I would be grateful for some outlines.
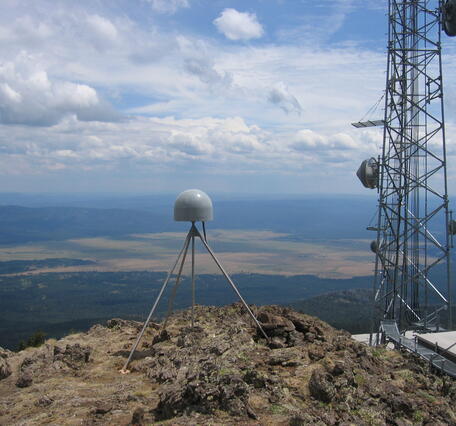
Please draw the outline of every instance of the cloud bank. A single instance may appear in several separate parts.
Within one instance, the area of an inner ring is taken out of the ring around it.
[[[108,182],[121,175],[126,188],[135,188],[152,175],[156,176],[155,184],[166,190],[172,184],[203,183],[221,190],[246,190],[250,188],[289,192],[292,184],[301,192],[301,183],[329,180],[328,190],[353,191],[361,191],[354,173],[362,159],[378,155],[382,136],[378,129],[355,130],[349,124],[361,118],[384,90],[384,38],[371,48],[352,40],[338,39],[353,11],[366,5],[359,0],[304,4],[295,1],[269,2],[269,8],[259,8],[264,2],[255,0],[250,3],[248,12],[227,8],[229,2],[136,0],[81,1],[51,0],[5,0],[0,3],[0,180],[2,189],[27,190],[28,186],[42,182],[72,189],[75,180],[86,179],[91,190],[97,186],[102,172]],[[341,14],[336,31],[327,33],[331,37],[309,37],[318,32],[313,18],[320,13],[328,17],[318,25],[325,30],[331,25],[329,18]],[[448,77],[456,71],[455,51],[449,46],[445,63]],[[455,155],[455,141],[448,140],[448,154]],[[304,16],[292,13],[295,7],[309,12]],[[449,77],[445,87],[455,89]],[[380,25],[386,24],[380,9]],[[369,14],[375,2],[369,0]],[[452,129],[450,112],[447,125]]]

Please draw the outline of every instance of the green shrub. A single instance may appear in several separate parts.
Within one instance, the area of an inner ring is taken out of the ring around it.
[[[18,346],[18,351],[24,350],[28,347],[38,347],[45,343],[47,334],[40,330],[38,330],[27,339],[27,341],[23,341],[21,340]]]

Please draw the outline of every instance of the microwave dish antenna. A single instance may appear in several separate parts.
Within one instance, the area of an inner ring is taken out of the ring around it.
[[[213,206],[210,197],[204,192],[198,189],[190,189],[179,194],[174,205],[174,220],[177,221],[191,222],[191,226],[185,238],[184,243],[176,259],[163,284],[148,316],[131,350],[128,358],[124,366],[120,372],[124,374],[128,372],[128,367],[135,352],[170,281],[176,269],[179,265],[172,294],[170,298],[167,317],[170,315],[175,295],[180,284],[183,270],[189,248],[191,244],[191,267],[192,299],[191,326],[194,327],[195,323],[195,240],[198,238],[225,278],[245,308],[255,324],[260,333],[269,341],[269,338],[256,317],[242,296],[237,287],[207,242],[205,226],[205,222],[213,220]],[[196,226],[196,222],[202,222],[203,230],[203,236]],[[164,323],[166,326],[166,319]]]
[[[357,171],[357,175],[364,187],[371,189],[375,189],[378,185],[378,163],[376,159],[372,157],[372,158],[363,161]]]
[[[442,15],[443,27],[444,31],[448,36],[452,37],[456,36],[456,0],[446,0],[442,7]]]

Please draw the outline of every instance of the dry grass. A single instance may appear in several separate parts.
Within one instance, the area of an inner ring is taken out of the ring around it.
[[[226,268],[231,273],[253,273],[291,275],[308,274],[326,278],[346,278],[371,275],[373,266],[372,255],[368,247],[368,242],[362,240],[332,241],[288,241],[283,238],[288,235],[269,231],[233,230],[214,229],[209,232],[209,242]],[[159,233],[155,234],[135,234],[124,240],[108,238],[85,238],[39,244],[22,245],[0,248],[0,261],[42,259],[54,257],[80,258],[95,261],[95,265],[48,268],[43,268],[29,273],[101,271],[99,272],[144,270],[157,271],[167,271],[174,261],[185,237],[185,233]],[[198,243],[197,273],[219,273],[209,256]],[[357,248],[366,246],[365,251]],[[228,243],[230,250],[224,250]]]

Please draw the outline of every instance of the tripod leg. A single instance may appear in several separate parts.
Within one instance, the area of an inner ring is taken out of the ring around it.
[[[196,231],[198,237],[199,237],[206,249],[213,259],[226,279],[233,289],[255,323],[260,330],[264,337],[269,341],[269,338],[263,329],[253,313],[245,301],[237,288],[234,283],[231,279],[218,260],[214,253],[201,235],[197,229]]]
[[[192,272],[191,270],[192,276],[192,306],[191,319],[191,323],[192,329],[194,326],[194,319],[195,299],[195,237],[193,233],[192,238]]]
[[[124,366],[120,372],[125,373],[127,372],[127,368],[136,349],[139,344],[142,337],[147,327],[148,326],[158,304],[168,283],[170,278],[174,271],[184,250],[188,246],[190,239],[190,231],[186,238],[183,246],[172,268],[169,272],[162,286],[155,302],[143,327],[134,344],[127,360]]]
[[[169,300],[168,306],[168,310],[166,318],[163,324],[162,330],[163,329],[165,329],[169,318],[173,309],[174,301],[179,287],[182,273],[186,258],[188,251],[189,244],[190,240],[189,239],[186,243],[182,260],[176,279],[175,284],[172,291],[172,294]]]

